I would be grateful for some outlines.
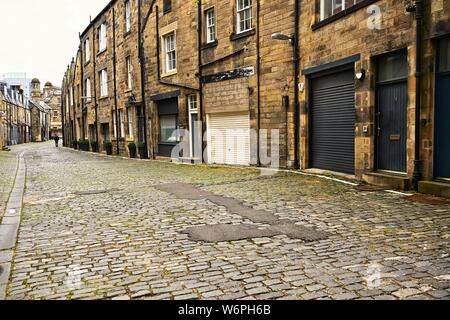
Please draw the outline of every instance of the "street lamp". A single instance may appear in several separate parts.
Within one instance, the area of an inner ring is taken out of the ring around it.
[[[292,44],[290,45],[294,45],[294,43],[295,37],[293,35],[291,36],[280,33],[276,33],[272,34],[272,39],[277,40],[286,41],[288,41]]]

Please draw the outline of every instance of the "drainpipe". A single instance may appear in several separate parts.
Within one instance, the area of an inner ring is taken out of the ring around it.
[[[295,154],[294,159],[294,168],[300,168],[300,144],[300,127],[299,114],[300,116],[299,107],[299,81],[300,67],[299,65],[300,61],[299,35],[299,27],[300,5],[301,0],[295,0],[294,7],[294,29],[294,60],[294,132],[295,136],[294,141],[294,150]]]
[[[424,7],[423,0],[416,0],[415,6],[412,10],[416,11],[416,93],[415,116],[415,158],[414,162],[413,183],[414,190],[418,190],[419,182],[422,177],[422,162],[420,158],[420,129],[421,121],[420,123],[421,109],[421,95],[422,63],[422,40],[423,36],[422,32],[424,15],[423,14]]]
[[[114,106],[115,110],[116,128],[116,146],[117,150],[116,151],[117,155],[120,155],[120,149],[119,151],[120,145],[119,138],[121,134],[120,130],[117,97],[117,76],[116,55],[116,36],[115,15],[115,9],[116,8],[112,7],[113,23],[113,73],[114,83]]]
[[[72,83],[72,93],[73,111],[73,120],[72,131],[73,139],[76,139],[76,110],[75,91],[75,81],[77,69],[77,65],[76,60],[73,60],[74,65]]]
[[[96,76],[97,72],[96,67],[96,51],[95,43],[96,45],[95,32],[95,26],[94,26],[91,21],[92,31],[92,46],[94,55],[93,58],[93,76],[94,96],[94,100],[95,122],[95,129],[97,144],[97,151],[98,153],[101,149],[99,142],[99,136],[98,115],[98,104],[97,95]]]
[[[203,75],[202,64],[202,47],[203,21],[202,0],[198,0],[198,66],[199,88],[199,117],[201,129],[201,139],[202,151],[203,149],[203,141],[205,122],[204,124],[203,109],[203,84],[202,79]],[[203,152],[200,152],[200,160],[203,164],[204,158]],[[194,149],[195,151],[195,146]]]
[[[257,121],[257,166],[260,167],[261,165],[261,158],[260,154],[261,144],[260,138],[261,122],[261,70],[260,39],[260,0],[257,0],[256,6],[257,14],[256,42],[257,58],[257,112],[258,116]]]
[[[149,153],[148,140],[147,131],[148,133],[147,122],[147,111],[145,95],[145,58],[144,51],[143,38],[142,21],[141,23],[142,15],[142,0],[138,0],[138,52],[140,65],[141,81],[141,92],[142,108],[144,132],[145,156],[147,159]],[[151,158],[154,158],[154,153],[152,151]],[[150,11],[153,5],[152,2]]]
[[[85,139],[85,131],[84,114],[85,104],[85,100],[86,99],[82,98],[84,95],[84,64],[83,57],[82,42],[81,35],[79,32],[80,46],[79,44],[80,58],[80,62],[81,66],[80,70],[81,76],[81,94],[80,92],[81,98],[82,114],[82,120],[81,118],[82,123],[82,127],[83,129],[82,134],[82,138]]]
[[[66,139],[66,127],[65,114],[66,94],[65,95],[66,89],[66,76],[68,75],[65,75],[63,79],[62,88],[63,88],[62,91],[61,108],[62,124],[63,144],[65,147],[69,147],[68,146]]]

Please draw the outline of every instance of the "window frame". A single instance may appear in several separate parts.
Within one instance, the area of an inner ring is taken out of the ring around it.
[[[215,9],[214,7],[209,9],[205,11],[206,29],[206,43],[208,44],[213,43],[215,42],[217,38],[216,33],[216,16]],[[211,25],[211,19],[210,14],[212,14],[212,18],[213,22]]]
[[[90,78],[89,77],[85,79],[85,92],[86,100],[88,103],[92,101],[92,90]]]
[[[164,47],[165,69],[165,73],[177,72],[177,48],[176,37],[176,33],[177,32],[173,31],[168,33],[163,36],[164,42]],[[168,43],[169,38],[173,38],[173,48],[169,48],[169,41]],[[169,56],[173,54],[173,59]],[[169,65],[172,63],[173,61],[173,65]]]
[[[132,63],[131,56],[127,56],[126,59],[127,77],[127,90],[131,90],[133,88],[132,73]]]
[[[368,0],[319,0],[319,22],[325,21],[326,20],[340,13],[350,9],[361,3],[366,2],[368,2]],[[325,4],[328,3],[331,5],[331,13],[330,15],[326,15],[325,8]],[[340,1],[340,5],[336,5],[336,1]],[[352,4],[348,4],[347,1],[352,1],[353,3]]]
[[[98,28],[98,46],[99,44],[98,52],[100,53],[106,50],[107,48],[107,38],[106,23],[102,23]]]
[[[131,14],[131,2],[132,1],[129,0],[125,1],[125,32],[127,33],[131,32],[131,24],[132,26],[131,19],[132,19]]]
[[[175,126],[173,131],[170,137],[172,137],[174,131],[175,133],[178,129],[179,127],[179,115],[177,114],[169,114],[165,115],[160,115],[159,118],[159,144],[168,145],[176,145],[179,139],[178,134],[175,138],[175,140],[174,142],[162,139],[163,137],[162,131],[163,129],[161,125],[162,123],[162,118],[171,118],[173,117],[175,121]]]
[[[90,44],[90,40],[88,37],[85,41],[85,63],[86,63],[90,62],[91,56]]]
[[[129,107],[127,110],[128,135],[129,138],[134,138],[134,127],[133,108]]]
[[[109,97],[108,96],[108,75],[106,67],[105,69],[100,70],[100,94],[101,98]]]
[[[118,136],[117,127],[117,120],[116,115],[117,115],[115,110],[112,111],[113,125],[113,135],[114,139],[117,139],[118,138],[117,134]]]
[[[247,0],[236,0],[236,33],[239,34],[247,32],[252,30],[253,28],[253,2],[252,0],[248,0],[250,5],[246,6],[244,4],[242,8],[240,8],[240,3],[245,4],[243,2]],[[246,21],[250,21],[250,25],[249,28],[245,29],[241,29],[241,22],[244,22],[244,26]],[[244,20],[241,20],[241,16],[242,12],[245,15]],[[245,16],[246,11],[250,13],[249,17]]]
[[[119,109],[119,119],[120,133],[120,137],[118,138],[125,138],[126,134],[125,125],[125,118],[124,111],[123,109]]]
[[[163,13],[165,14],[169,12],[171,12],[172,8],[172,1],[170,0],[163,0]]]

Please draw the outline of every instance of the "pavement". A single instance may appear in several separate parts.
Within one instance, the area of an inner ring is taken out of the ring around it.
[[[174,299],[242,299],[246,300],[279,299],[300,300],[323,299],[345,300],[350,299],[450,299],[450,252],[449,248],[450,204],[432,205],[405,200],[403,195],[384,192],[377,189],[365,191],[332,180],[286,172],[270,175],[251,169],[183,165],[154,161],[141,161],[89,154],[62,148],[56,149],[52,143],[15,146],[10,154],[0,153],[0,162],[2,185],[0,204],[5,210],[8,200],[5,195],[15,188],[13,174],[17,169],[17,156],[23,153],[26,175],[20,226],[16,244],[12,251],[0,251],[0,259],[10,260],[10,270],[0,271],[6,279],[5,298],[10,300],[33,299],[54,300],[77,299],[85,300]]]

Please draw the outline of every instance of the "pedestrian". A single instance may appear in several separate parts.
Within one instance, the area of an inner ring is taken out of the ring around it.
[[[55,136],[54,139],[56,148],[58,148],[59,144],[59,136]]]

